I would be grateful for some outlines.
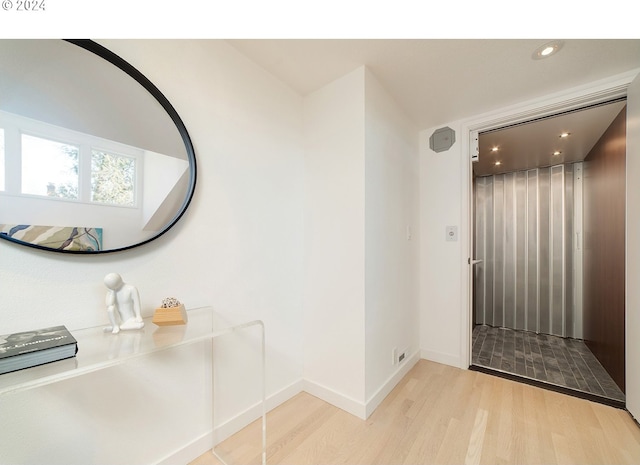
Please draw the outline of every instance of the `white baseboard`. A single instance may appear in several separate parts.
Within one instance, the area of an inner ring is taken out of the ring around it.
[[[361,419],[366,419],[366,407],[363,403],[335,391],[322,385],[309,380],[303,380],[303,390],[308,393],[337,407]]]
[[[308,380],[304,380],[304,388],[303,390],[363,420],[367,419],[412,367],[417,363],[420,358],[417,351],[405,360],[397,369],[369,399],[366,403],[363,403],[339,393],[320,384]]]
[[[364,420],[373,412],[420,358],[425,358],[442,363],[450,364],[441,357],[437,360],[431,357],[433,353],[423,350],[410,355],[365,404],[317,383],[307,380],[299,380],[284,388],[266,399],[266,412],[270,411],[303,391],[321,399],[355,416]],[[171,465],[187,463],[211,449],[213,444],[218,444],[261,417],[263,407],[258,403],[218,426],[212,431],[205,433],[180,449],[169,455],[157,463],[157,465]],[[453,357],[446,359],[451,361]]]
[[[214,430],[214,435],[213,439],[215,444],[218,444],[245,427],[262,416],[262,407],[259,402],[229,420],[218,426]],[[298,380],[274,394],[270,396],[266,399],[266,412],[270,411],[299,393],[303,391],[303,380]]]
[[[212,433],[209,432],[202,435],[180,449],[170,454],[166,457],[155,464],[157,465],[169,465],[186,464],[208,451],[212,449]]]
[[[461,366],[461,358],[457,355],[447,354],[439,352],[426,349],[421,349],[420,354],[421,358],[432,361],[452,366],[459,368],[467,369],[469,367],[465,366],[466,367]]]
[[[416,351],[400,364],[395,373],[391,375],[383,385],[368,400],[365,407],[366,418],[368,418],[408,372],[420,359],[419,353]]]
[[[156,465],[168,465],[185,464],[193,460],[197,457],[212,449],[214,444],[218,444],[256,420],[260,418],[262,414],[262,405],[258,403],[218,426],[212,431],[206,432],[199,437],[188,444],[159,461]],[[299,380],[282,389],[266,399],[266,412],[270,411],[296,395],[302,391],[303,381]]]

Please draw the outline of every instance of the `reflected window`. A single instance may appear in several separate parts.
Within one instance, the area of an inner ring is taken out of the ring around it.
[[[100,203],[124,206],[135,206],[135,190],[136,166],[134,158],[121,155],[100,150],[92,149],[91,154],[91,201]]]
[[[4,129],[0,128],[0,191],[5,191],[5,156]]]
[[[39,137],[23,134],[21,138],[22,150],[22,193],[66,199],[78,200],[79,175],[79,147]]]

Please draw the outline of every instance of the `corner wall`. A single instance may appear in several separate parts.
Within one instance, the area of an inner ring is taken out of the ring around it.
[[[304,189],[305,247],[304,303],[305,313],[304,336],[305,345],[304,360],[305,390],[358,416],[363,416],[365,372],[365,291],[364,287],[365,251],[364,235],[365,229],[365,119],[364,68],[360,68],[305,97],[304,102],[305,165]]]
[[[304,384],[307,391],[361,418],[367,418],[418,358],[418,238],[418,143],[417,130],[369,70],[361,67],[305,98],[305,173],[305,357]],[[392,348],[407,352],[402,363],[392,361]]]
[[[419,350],[419,331],[418,294],[419,284],[418,261],[420,230],[419,211],[418,131],[372,73],[366,69],[365,78],[365,260],[365,355],[367,416],[376,408],[417,358]],[[404,361],[398,362],[397,358],[402,351],[406,353]],[[393,362],[392,349],[396,349],[396,358]]]

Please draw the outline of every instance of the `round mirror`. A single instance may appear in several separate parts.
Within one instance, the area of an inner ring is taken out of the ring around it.
[[[53,251],[91,254],[118,251],[141,245],[159,237],[172,227],[184,213],[192,198],[196,179],[195,153],[185,126],[175,110],[159,90],[135,68],[102,46],[90,40],[22,40],[0,40],[0,238],[23,245]]]

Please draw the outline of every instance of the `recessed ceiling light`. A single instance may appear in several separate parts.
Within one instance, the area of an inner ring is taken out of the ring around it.
[[[563,152],[559,151],[554,151],[553,154],[555,156],[559,155]]]
[[[569,136],[571,134],[567,132],[565,132],[559,135],[561,136],[558,137],[562,138],[565,138]]]
[[[501,165],[501,162],[500,161],[496,161],[495,164],[497,166]]]
[[[547,43],[537,48],[532,55],[532,59],[541,59],[546,58],[556,53],[562,48],[563,42],[558,40],[556,40]]]
[[[490,150],[493,152],[497,152],[499,149],[498,147],[494,147]]]

